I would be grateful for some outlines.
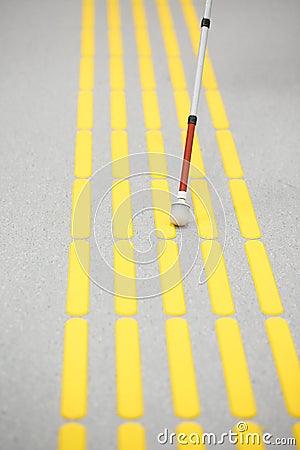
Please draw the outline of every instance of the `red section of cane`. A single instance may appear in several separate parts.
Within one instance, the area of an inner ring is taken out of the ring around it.
[[[188,125],[185,145],[184,156],[183,160],[182,167],[180,182],[179,191],[185,191],[187,190],[187,186],[189,174],[190,163],[192,151],[193,142],[195,127],[196,123],[188,123]]]

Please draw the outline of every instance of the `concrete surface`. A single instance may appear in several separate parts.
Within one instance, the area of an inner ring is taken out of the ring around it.
[[[1,287],[2,291],[0,381],[0,447],[4,450],[48,450],[57,448],[58,429],[64,422],[60,415],[61,380],[65,310],[74,154],[80,50],[81,2],[68,0],[47,2],[31,0],[21,4],[16,1],[2,2],[0,34],[1,76],[1,218]],[[299,356],[300,348],[299,315],[299,256],[298,252],[299,216],[299,131],[300,59],[298,46],[300,18],[299,4],[296,0],[286,3],[277,1],[231,1],[216,1],[213,8],[213,24],[209,38],[210,54],[260,226],[285,310],[283,317],[288,321]],[[276,436],[292,436],[291,427],[296,421],[286,411],[257,299],[206,103],[201,96],[199,133],[207,174],[220,195],[227,219],[227,245],[225,255],[238,320],[242,334],[257,403],[258,415],[254,420]],[[116,414],[114,326],[116,318],[112,295],[91,284],[89,320],[90,331],[88,416],[81,421],[88,429],[88,450],[116,448],[116,428],[122,421]],[[212,314],[206,285],[198,285],[200,258],[184,282],[188,311],[185,317],[189,324],[202,411],[199,421],[205,430],[221,434],[237,422],[230,414],[214,326],[216,317]],[[159,298],[141,301],[138,314],[143,375],[145,413],[140,422],[146,427],[148,449],[160,449],[155,436],[166,427],[173,430],[179,420],[173,413],[164,330],[165,318]],[[110,162],[109,84],[106,3],[97,0],[93,149],[93,170]],[[168,153],[180,156],[179,131],[155,3],[147,0],[146,5],[165,143]],[[136,50],[129,1],[121,2],[130,153],[146,151]],[[178,0],[170,2],[190,92],[192,92],[195,60]],[[136,218],[136,247],[143,249],[153,228],[151,213]],[[193,249],[196,232],[192,225],[190,230],[183,230],[183,240],[189,250],[180,262],[184,267],[189,265],[188,253]],[[200,18],[203,2],[194,2]],[[135,214],[141,205],[141,199],[133,203]],[[103,232],[103,248],[111,248]],[[110,209],[102,221],[110,224]]]

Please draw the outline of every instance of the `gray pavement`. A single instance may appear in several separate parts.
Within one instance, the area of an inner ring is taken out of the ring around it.
[[[0,34],[1,76],[1,216],[1,288],[2,294],[0,380],[0,448],[4,450],[48,450],[57,448],[58,429],[65,422],[60,415],[61,379],[65,314],[73,173],[80,49],[81,3],[67,0],[47,2],[31,0],[21,4],[15,1],[2,2]],[[216,1],[213,8],[213,24],[209,38],[209,51],[238,151],[285,311],[283,317],[288,321],[299,356],[300,349],[299,279],[299,134],[300,58],[298,49],[300,17],[299,1]],[[260,311],[207,106],[203,94],[199,111],[199,137],[208,176],[221,198],[227,222],[226,263],[256,399],[258,415],[254,420],[276,436],[292,436],[291,427],[297,420],[287,415],[264,325],[265,318]],[[116,413],[114,312],[112,295],[91,283],[89,323],[89,382],[88,415],[80,422],[86,425],[88,433],[88,450],[115,448],[117,427],[123,422]],[[184,281],[187,310],[185,317],[189,324],[202,412],[197,420],[207,432],[223,433],[238,421],[230,413],[215,331],[216,316],[212,314],[207,286],[198,284],[201,261],[199,254],[195,265]],[[159,294],[154,300],[140,300],[138,316],[142,363],[145,413],[140,422],[145,426],[148,450],[161,448],[155,437],[165,428],[172,430],[180,422],[173,413],[165,339],[165,317]],[[111,162],[110,139],[108,47],[105,2],[97,1],[93,149],[93,171]],[[145,0],[166,152],[180,157],[179,131],[155,2]],[[130,154],[146,152],[142,103],[130,2],[121,2],[127,102],[129,146]],[[171,1],[171,6],[190,93],[192,92],[195,60],[178,0]],[[137,216],[135,243],[137,248],[144,249],[149,235],[155,244],[158,240],[152,233],[154,226],[151,213]],[[190,266],[189,256],[197,238],[195,225],[191,224],[181,235],[187,251],[181,258],[183,268]],[[104,231],[101,245],[112,259],[111,242]],[[149,193],[133,202],[133,212],[138,213],[141,204],[147,204]],[[132,183],[132,191],[146,185],[150,188],[150,176]],[[107,209],[107,215],[102,217],[106,231],[111,212]],[[194,1],[200,18],[203,3]],[[138,283],[138,294],[142,297],[143,285]],[[97,271],[97,261],[92,259],[93,270]],[[158,267],[150,269],[157,277]],[[137,266],[138,274],[142,274],[142,267]]]

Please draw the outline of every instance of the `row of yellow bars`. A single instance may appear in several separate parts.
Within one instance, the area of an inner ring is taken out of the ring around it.
[[[58,450],[85,450],[87,440],[85,427],[76,421],[85,417],[87,413],[88,348],[88,320],[78,317],[86,315],[89,311],[90,273],[90,244],[88,240],[91,232],[91,184],[89,180],[92,174],[92,139],[93,117],[94,66],[95,44],[94,32],[95,18],[95,9],[94,0],[83,0],[82,9],[81,42],[81,51],[77,116],[77,127],[74,166],[74,178],[72,196],[72,211],[70,235],[73,240],[70,245],[68,271],[68,283],[66,305],[66,314],[77,317],[68,319],[65,325],[64,344],[64,352],[62,376],[61,409],[61,416],[68,421],[60,427],[58,439]]]
[[[134,232],[131,219],[130,182],[124,179],[130,175],[128,156],[127,125],[122,31],[119,1],[113,0],[107,2],[110,59],[112,175],[115,179],[112,190],[113,220],[114,237],[120,239],[114,244],[115,290],[115,313],[122,316],[133,316],[137,311],[135,269],[133,244],[130,240]],[[186,309],[177,244],[172,240],[176,235],[175,229],[166,218],[170,207],[170,199],[163,140],[150,41],[143,0],[132,0],[132,7],[139,65],[150,172],[153,179],[151,185],[157,236],[162,239],[158,246],[164,313],[175,317],[185,314]],[[89,308],[89,243],[86,239],[90,236],[91,187],[88,179],[92,173],[92,157],[94,34],[95,7],[92,0],[83,0],[80,77],[78,101],[78,119],[75,156],[75,180],[73,185],[71,237],[75,240],[70,246],[68,289],[66,311],[71,316],[87,315]],[[271,315],[280,315],[283,310],[265,248],[262,242],[257,240],[261,235],[242,170],[210,59],[207,54],[203,80],[206,96],[226,174],[230,180],[229,185],[242,236],[248,240],[245,247],[262,312]],[[199,144],[196,138],[193,154],[192,182],[193,202],[200,237],[207,239],[200,245],[205,263],[212,250],[220,261],[217,269],[209,279],[208,286],[213,312],[221,316],[232,315],[235,311],[224,258],[217,240],[218,231],[205,174],[205,170]],[[171,318],[166,321],[166,335],[175,415],[184,419],[195,418],[201,413],[193,361],[192,349],[187,320],[180,318]],[[133,420],[143,416],[143,399],[138,324],[134,318],[120,318],[116,323],[117,403],[119,415],[123,418]],[[250,418],[256,415],[256,406],[239,328],[237,321],[232,318],[222,318],[216,321],[216,326],[231,412],[236,417]],[[62,416],[68,420],[80,419],[86,415],[87,401],[87,375],[88,325],[86,320],[76,318],[66,321],[65,340],[62,393]],[[288,411],[292,416],[299,417],[299,364],[288,324],[282,318],[270,318],[265,322]],[[181,136],[183,141],[189,108],[189,98],[176,35],[169,6],[167,0],[157,0],[156,4],[166,52]],[[146,449],[145,429],[136,422],[129,422],[118,427],[119,450]],[[84,450],[86,446],[85,428],[81,424],[71,422],[61,427],[59,437],[59,450]],[[181,0],[182,11],[188,27],[193,47],[196,54],[199,38],[199,22],[191,0]],[[202,432],[201,426],[193,422],[182,422],[176,432]],[[249,431],[260,431],[260,426],[248,422]],[[300,426],[296,424],[293,431],[299,440]],[[168,274],[172,265],[171,280],[175,287],[171,289]]]

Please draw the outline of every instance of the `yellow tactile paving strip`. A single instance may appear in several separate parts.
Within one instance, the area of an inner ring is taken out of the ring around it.
[[[81,318],[74,318],[67,321],[65,327],[64,362],[62,384],[62,399],[61,410],[62,416],[68,419],[79,419],[85,417],[87,410],[87,380],[88,348],[88,325],[87,321]]]
[[[127,128],[126,102],[125,93],[122,91],[112,91],[111,94],[111,125],[112,129],[118,130],[122,130]]]
[[[91,229],[91,185],[89,180],[81,179],[77,179],[73,181],[72,202],[72,209],[71,232],[71,236],[75,239],[82,239],[90,237]]]
[[[266,448],[263,442],[262,435],[262,427],[252,422],[241,422],[246,425],[246,430],[242,431],[237,427],[234,428],[234,432],[237,433],[237,439],[238,443],[236,445],[238,450],[242,450],[248,448],[252,450],[262,450]]]
[[[90,15],[88,22],[83,24],[83,27],[81,37],[81,55],[84,57],[93,57],[95,53],[94,35],[94,31],[93,29],[94,25],[91,20],[91,16]],[[85,10],[86,6],[84,6]]]
[[[234,314],[235,310],[230,286],[228,278],[227,271],[221,245],[216,241],[212,240],[208,240],[201,243],[201,248],[207,280],[208,287],[213,311],[215,314],[225,316]]]
[[[164,152],[165,154],[163,139],[160,129],[161,125],[160,113],[156,90],[155,73],[153,69],[152,52],[148,34],[146,13],[143,2],[137,2],[133,0],[132,3],[137,50],[139,61],[140,77],[142,92],[142,99],[146,132],[146,138],[150,171],[153,178],[160,177],[160,178],[168,175]],[[158,243],[159,266],[162,290],[163,309],[166,314],[177,315],[183,315],[186,311],[183,285],[181,279],[181,272],[177,244],[174,242],[165,241],[165,239],[171,239],[176,237],[176,228],[170,223],[169,216],[171,205],[168,180],[153,180],[151,184],[152,198],[152,202],[154,209],[154,218],[157,237],[164,240]],[[138,12],[142,15],[143,19],[141,22]],[[145,38],[144,42],[140,41]]]
[[[149,160],[150,174],[152,178],[165,178],[168,174],[168,173],[164,151],[164,142],[163,144],[162,132],[153,130],[146,132],[146,138]]]
[[[83,179],[91,177],[92,173],[92,135],[91,131],[83,130],[77,132],[76,137],[75,164],[74,162],[74,176],[77,178],[83,178]],[[92,89],[90,86],[86,89]]]
[[[128,177],[130,174],[129,162],[128,157],[128,139],[126,131],[122,130],[117,131],[113,131],[111,134],[112,168],[112,176],[115,178],[120,179]]]
[[[115,304],[115,312],[119,315],[130,316],[137,313],[136,274],[136,270],[134,256],[134,248],[133,243],[129,240],[120,240],[115,242],[114,247],[114,265],[115,275],[114,282]]]
[[[176,433],[178,437],[181,435],[181,437],[177,447],[180,450],[186,449],[189,450],[196,448],[201,450],[205,450],[205,443],[202,444],[203,429],[197,424],[193,422],[183,422],[178,425],[176,429]]]
[[[140,418],[143,414],[142,376],[141,371],[140,355],[139,338],[138,325],[137,321],[131,318],[121,318],[116,323],[116,364],[117,386],[117,405],[118,413],[122,418],[129,419],[135,419]]]
[[[114,91],[123,91],[125,87],[124,68],[122,59],[119,57],[111,57],[110,60],[110,79],[111,89]]]
[[[287,323],[283,318],[268,318],[265,323],[278,374],[284,397],[288,413],[295,417],[300,418],[300,369],[298,357],[290,331]]]
[[[140,56],[139,61],[139,65],[140,77],[142,89],[146,91],[148,90],[152,91],[156,89],[155,77],[154,72],[152,60],[150,57],[146,57]],[[135,5],[138,6],[140,10],[142,6],[143,5]],[[138,23],[140,24],[140,19]]]
[[[279,315],[283,313],[283,308],[276,284],[272,270],[264,244],[260,241],[254,240],[245,242],[244,244],[252,274],[261,310],[264,314],[273,315]]]
[[[178,246],[176,242],[170,240],[164,241],[163,240],[158,243],[158,253],[159,257],[158,260],[161,277],[161,285],[163,304],[165,314],[176,316],[184,315],[186,312],[186,305],[181,271],[179,257]]]
[[[244,176],[242,168],[240,162],[235,144],[231,132],[228,130],[216,130],[216,135],[226,175],[229,178],[243,178]]]
[[[178,120],[179,128],[185,130],[187,125],[187,120],[190,110],[190,98],[188,92],[184,90],[180,91],[175,90],[174,93],[174,97]]]
[[[154,217],[156,229],[156,234],[158,238],[164,239],[175,238],[176,236],[176,228],[170,221],[171,200],[170,196],[169,185],[166,180],[153,180],[151,184],[152,197],[152,201],[154,209]]]
[[[155,76],[152,59],[152,52],[147,25],[146,13],[143,2],[132,1],[132,7],[139,68],[140,80],[142,91],[142,99],[144,114],[145,127],[148,131],[146,133],[146,138],[149,164],[151,177],[166,177],[168,173],[166,164],[163,138],[161,131],[161,123],[159,106],[157,97]],[[174,229],[173,234],[176,233]]]
[[[241,234],[244,238],[251,239],[256,239],[261,237],[261,234],[248,189],[245,181],[238,179],[228,181],[233,203],[240,228]]]
[[[90,243],[84,239],[90,238],[91,228],[91,185],[88,179],[92,174],[92,144],[93,112],[94,66],[95,43],[94,34],[95,8],[93,0],[82,0],[81,57],[79,71],[79,86],[77,116],[77,127],[74,162],[74,174],[76,178],[73,183],[72,197],[71,236],[74,240],[70,245],[67,295],[66,302],[66,313],[70,316],[82,316],[89,313],[89,305],[90,281],[89,275],[90,267]],[[80,318],[70,318],[65,325],[61,399],[61,414],[66,420],[83,419],[87,413],[88,373],[88,323],[86,319]],[[59,431],[58,446],[59,450],[86,450],[86,429],[82,424],[70,422],[62,426]]]
[[[146,440],[145,431],[143,427],[139,424],[135,423],[125,423],[119,427],[118,432],[118,450],[146,450]]]
[[[93,126],[93,97],[92,92],[88,91],[80,91],[78,95],[78,117],[77,126],[79,130],[88,130],[92,128]]]
[[[173,318],[166,321],[166,331],[171,383],[173,393],[174,411],[175,415],[181,418],[196,418],[200,413],[200,406],[191,346],[188,324],[186,320],[179,318]]]
[[[122,26],[119,1],[107,1],[108,29],[110,59],[109,62],[110,76],[111,128],[112,175],[115,179],[112,186],[112,214],[113,234],[115,238],[125,240],[115,242],[114,249],[114,297],[116,314],[128,316],[136,314],[137,312],[134,248],[130,240],[134,234],[132,218],[131,193],[130,181],[125,179],[130,176],[127,124],[127,113],[125,89],[126,85],[124,70]]]
[[[84,240],[76,240],[70,244],[68,279],[66,313],[72,316],[81,316],[87,314],[89,309],[89,304],[90,282],[88,274],[90,273],[90,246],[88,242]]]
[[[58,450],[86,450],[86,430],[84,426],[80,424],[76,423],[71,423],[64,425],[60,428],[59,433],[59,439]]]
[[[229,129],[229,124],[223,103],[220,92],[216,90],[207,89],[206,92],[206,97],[208,105],[210,111],[213,124],[216,129]]]
[[[190,181],[190,185],[196,220],[198,228],[199,236],[204,239],[216,239],[219,235],[217,225],[213,208],[211,198],[207,181],[203,179],[198,179]]]
[[[130,240],[133,236],[130,181],[124,179],[130,175],[128,145],[122,26],[119,0],[107,0],[107,8],[110,84],[112,172],[114,180],[112,188],[113,234],[117,240],[114,245],[114,269],[115,313],[119,316],[132,316],[137,314],[136,275],[133,244]],[[150,172],[155,225],[159,241],[158,250],[164,313],[169,316],[181,316],[187,312],[177,244],[172,239],[176,237],[176,230],[167,220],[170,204],[170,199],[167,172],[159,105],[146,12],[143,0],[131,0],[141,86],[141,95]],[[93,0],[83,0],[82,17],[81,50],[74,174],[76,178],[73,185],[71,237],[77,239],[70,244],[68,286],[66,312],[71,316],[83,316],[89,312],[89,292],[90,248],[87,239],[90,235],[91,187],[88,179],[92,173],[92,138],[95,40],[94,35],[95,10]],[[203,85],[226,175],[242,237],[246,238],[245,248],[262,313],[269,315],[279,315],[284,312],[265,247],[259,239],[261,234],[255,212],[243,172],[211,61],[207,52],[203,77]],[[218,237],[218,230],[207,182],[201,178],[205,177],[205,169],[198,140],[196,135],[191,170],[191,188],[199,234],[205,241],[201,244],[213,314],[230,317],[235,311],[227,270]],[[143,387],[138,320],[122,317],[115,323],[117,411],[122,420],[135,420],[143,417]],[[174,412],[175,416],[184,419],[199,418],[200,406],[188,321],[179,317],[166,320],[166,336]],[[218,318],[215,323],[230,410],[234,417],[253,418],[257,413],[249,371],[238,322],[232,318]],[[86,318],[70,318],[65,325],[64,355],[62,381],[61,415],[68,420],[82,419],[87,413],[88,347],[88,324]],[[299,362],[288,324],[283,318],[267,318],[265,324],[288,414],[300,418],[300,384]],[[179,46],[168,0],[155,0],[166,54],[180,132],[178,137],[184,141],[186,124],[190,102]],[[118,450],[146,450],[145,428],[137,422],[125,422],[118,427]],[[86,450],[86,428],[79,423],[69,422],[59,429],[59,450]],[[180,0],[194,51],[198,51],[199,35],[199,21],[191,0]],[[193,422],[182,422],[176,427],[177,434],[203,433],[201,426]],[[261,434],[261,426],[247,422],[249,432]],[[300,441],[300,423],[293,426],[294,436]],[[192,444],[178,444],[178,448],[192,448]],[[264,448],[263,444],[253,444],[250,448]],[[237,448],[245,448],[240,439]],[[201,443],[198,448],[206,448]]]
[[[120,239],[114,243],[114,303],[115,313],[120,316],[131,316],[137,314],[138,310],[136,287],[136,272],[134,250],[134,245],[130,240],[134,235],[132,216],[131,193],[130,180],[124,179],[130,176],[128,141],[126,96],[125,92],[126,84],[124,73],[122,24],[120,2],[116,0],[112,1],[107,0],[109,37],[110,63],[111,134],[112,154],[112,175],[115,179],[112,186],[112,212],[113,234],[115,238]],[[131,318],[121,318],[116,321],[115,331],[116,337],[116,378],[117,400],[117,414],[124,419],[140,419],[143,415],[142,368],[141,370],[139,333],[137,321]],[[146,440],[144,427],[137,423],[124,423],[118,427],[118,450],[146,450]],[[148,56],[147,36],[142,36],[144,54]],[[153,103],[156,99],[145,99]],[[149,108],[154,105],[150,103]]]
[[[246,359],[244,352],[243,345],[238,324],[236,320],[231,318],[223,318],[216,321],[216,328],[223,367],[231,411],[233,416],[245,418],[249,418],[256,415],[256,406]]]
[[[144,112],[145,127],[149,130],[158,130],[161,128],[161,124],[159,108],[158,102],[157,95],[155,91],[145,91],[142,93]]]
[[[131,200],[130,183],[128,180],[118,180],[113,182],[112,189],[112,214],[113,230],[113,234],[115,238],[124,239],[132,238],[134,233],[133,229]]]
[[[167,1],[163,2],[157,0],[157,5],[158,13],[162,29],[166,53],[168,57],[168,63],[171,81],[174,92],[174,99],[178,120],[179,126],[182,130],[180,135],[184,143],[187,118],[189,113],[190,103],[189,95],[186,89],[186,84],[184,71],[181,63],[179,48],[175,31],[173,27],[173,22],[170,8]],[[214,239],[218,237],[218,230],[208,187],[206,180],[196,179],[191,181],[191,188],[193,204],[200,237],[206,239]],[[228,315],[234,313],[234,307],[226,268],[223,256],[216,272],[210,277],[209,288],[213,312],[220,314],[225,313]],[[205,176],[205,169],[199,144],[196,134],[192,158],[191,177],[200,178]],[[187,403],[185,414],[179,413],[180,409],[176,403],[176,392],[173,387],[173,397],[175,414],[183,418],[187,418],[196,417],[195,408]],[[206,272],[210,272],[207,250],[207,246],[203,245],[202,249],[206,268]],[[171,377],[174,377],[182,388],[184,388],[184,380],[180,379],[176,372],[172,374],[171,368]],[[206,79],[213,76],[212,68],[210,66],[210,72],[206,75]],[[197,20],[197,33],[199,37],[199,23]],[[174,49],[170,49],[170,42],[173,42]],[[216,242],[215,250],[219,244]],[[176,382],[172,380],[172,386]]]

